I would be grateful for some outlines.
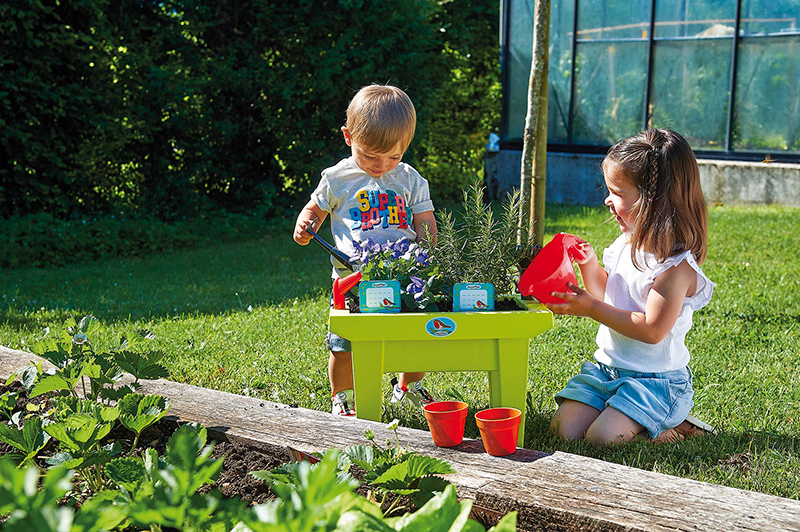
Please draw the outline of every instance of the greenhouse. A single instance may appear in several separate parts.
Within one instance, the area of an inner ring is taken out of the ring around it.
[[[798,163],[800,155],[800,0],[554,0],[551,4],[549,59],[548,145],[549,151],[602,153],[617,140],[649,127],[667,127],[680,132],[688,139],[700,158],[760,161],[764,159]],[[504,98],[500,145],[503,149],[521,149],[531,59],[534,0],[502,0],[501,5],[501,49],[503,65]]]

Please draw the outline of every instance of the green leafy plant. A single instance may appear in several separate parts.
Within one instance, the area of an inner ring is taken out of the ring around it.
[[[102,446],[101,441],[107,436],[114,424],[114,420],[104,420],[100,412],[96,411],[92,413],[74,413],[67,416],[61,421],[51,422],[44,427],[45,431],[59,442],[60,451],[47,460],[52,465],[59,465],[79,470],[83,479],[91,490],[96,493],[100,491],[106,486],[102,474],[102,465],[121,453],[121,444],[117,442]]]
[[[445,301],[452,300],[454,284],[462,282],[493,283],[497,295],[511,295],[517,292],[516,285],[521,273],[520,264],[531,258],[536,250],[526,227],[518,228],[522,210],[521,198],[518,191],[508,195],[500,218],[496,217],[490,203],[484,202],[484,187],[476,180],[464,194],[462,221],[458,222],[452,212],[445,210],[438,213],[438,231],[436,240],[427,234],[424,242],[436,242],[427,250],[403,238],[397,241],[384,244],[374,243],[368,239],[363,243],[354,242],[355,254],[349,258],[359,263],[363,280],[396,280],[400,281],[403,309],[412,311],[431,312],[439,310]]]
[[[104,401],[108,403],[121,398],[139,388],[139,380],[167,377],[168,373],[162,365],[157,364],[164,355],[158,351],[140,352],[130,350],[131,340],[126,336],[121,338],[118,348],[110,351],[96,352],[88,336],[97,325],[97,319],[92,316],[84,316],[77,324],[73,318],[67,319],[59,337],[44,340],[34,345],[33,352],[55,365],[57,370],[52,374],[43,377],[33,386],[29,397],[35,397],[46,393],[65,392],[73,396],[78,397],[76,387],[80,385],[83,396],[94,401]],[[134,382],[130,384],[119,384],[126,370],[134,376]]]
[[[16,400],[19,395],[19,392],[9,392],[11,391],[3,393],[0,397],[0,412],[8,418],[9,420],[12,419],[13,412],[16,405]]]
[[[121,399],[118,405],[119,411],[119,419],[122,425],[135,433],[135,437],[131,449],[135,449],[142,431],[163,418],[170,406],[170,400],[158,395],[144,395],[132,393],[127,395]]]
[[[106,474],[122,491],[115,503],[126,507],[128,517],[133,525],[157,530],[167,527],[188,531],[229,530],[234,526],[234,516],[242,514],[244,506],[240,500],[223,501],[219,492],[215,490],[209,493],[197,493],[200,488],[215,481],[223,462],[209,458],[214,445],[206,445],[207,431],[200,425],[182,425],[168,440],[165,455],[160,458],[154,449],[148,448],[145,452],[144,459],[136,457],[119,458],[109,462],[106,468]]]
[[[459,503],[454,485],[446,485],[441,492],[435,494],[415,512],[406,514],[401,517],[386,518],[377,506],[365,498],[350,491],[357,483],[350,477],[341,475],[341,468],[349,462],[340,451],[333,450],[325,453],[320,463],[298,462],[271,472],[259,472],[252,475],[267,481],[279,499],[253,508],[252,513],[233,529],[237,532],[265,532],[348,531],[365,530],[378,531],[477,532],[485,529],[478,523],[469,519],[472,502],[467,500]],[[492,531],[497,532],[510,532],[516,530],[516,511],[505,516]]]
[[[124,521],[125,515],[124,509],[109,503],[109,491],[85,501],[81,506],[80,512],[76,515],[72,508],[58,505],[58,501],[72,489],[71,478],[73,473],[65,467],[50,468],[40,481],[40,470],[32,464],[24,469],[14,468],[12,461],[2,456],[0,460],[0,516],[9,514],[3,525],[4,530],[18,532],[42,531],[63,532],[98,532],[114,529]]]
[[[19,466],[24,467],[33,463],[33,460],[37,455],[47,444],[50,439],[50,435],[43,430],[43,423],[41,418],[34,417],[25,421],[24,425],[21,429],[0,423],[0,440],[13,447],[21,451],[22,455],[12,455],[12,457],[21,459]]]
[[[433,497],[434,493],[441,492],[450,482],[436,475],[456,472],[449,463],[440,459],[418,454],[400,446],[397,430],[400,424],[396,419],[386,427],[395,433],[395,442],[393,446],[390,438],[387,438],[386,447],[382,447],[376,443],[374,433],[366,431],[365,436],[372,444],[346,447],[344,453],[350,461],[365,471],[364,481],[381,497],[379,505],[383,508],[390,493],[396,497],[383,514],[388,515],[408,509],[402,502],[406,496],[418,508]]]

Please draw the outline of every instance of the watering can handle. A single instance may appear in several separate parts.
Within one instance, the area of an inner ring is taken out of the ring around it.
[[[579,264],[582,264],[588,261],[594,253],[593,250],[587,241],[575,235],[564,233],[563,242],[568,254],[571,259]]]

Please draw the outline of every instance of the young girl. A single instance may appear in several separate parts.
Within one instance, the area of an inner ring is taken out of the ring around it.
[[[559,406],[551,421],[551,428],[560,438],[585,440],[598,445],[627,442],[640,435],[661,441],[671,441],[700,432],[708,427],[687,416],[693,403],[692,373],[688,366],[690,356],[684,340],[692,324],[692,313],[709,303],[715,284],[708,279],[699,267],[707,255],[707,208],[701,189],[697,161],[684,137],[668,129],[654,129],[621,141],[612,147],[603,162],[602,169],[608,192],[605,202],[623,233],[603,254],[605,269],[601,267],[592,246],[584,241],[571,255],[578,264],[586,290],[570,284],[571,293],[553,292],[566,303],[546,305],[554,313],[590,317],[600,323],[594,357],[596,363],[585,362],[580,371],[555,398]]]

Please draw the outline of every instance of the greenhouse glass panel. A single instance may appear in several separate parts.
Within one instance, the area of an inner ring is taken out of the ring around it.
[[[652,126],[670,128],[684,135],[694,149],[709,150],[724,149],[727,127],[727,115],[730,87],[732,38],[715,40],[680,40],[658,41],[655,45],[651,89]]]
[[[795,33],[800,33],[800,0],[742,0],[741,13],[741,25],[744,35],[783,35]]]
[[[646,39],[649,28],[650,12],[651,4],[650,0],[580,0],[578,6],[578,32],[577,36],[578,40],[639,39]]]
[[[527,94],[532,54],[534,0],[510,2],[510,6],[508,35],[507,84],[505,88],[507,117],[504,130],[501,134],[506,141],[522,141],[527,111]],[[551,7],[551,18],[548,81],[548,143],[566,143],[570,88],[571,46],[574,4],[573,0],[554,2]]]
[[[657,39],[671,38],[675,39],[686,38],[704,38],[725,36],[730,37],[735,33],[735,18],[736,0],[657,0],[656,4],[655,29],[655,35]]]
[[[551,19],[548,80],[549,89],[548,96],[548,142],[565,144],[569,141],[567,135],[570,104],[570,79],[572,52],[572,40],[574,13],[574,2],[569,0],[551,3]]]
[[[576,52],[576,99],[574,105],[573,142],[579,144],[610,145],[621,139],[641,131],[648,48],[646,41],[633,42],[599,42],[579,43]]]
[[[735,96],[736,117],[734,122],[733,149],[745,151],[781,151],[800,152],[800,36],[774,38],[746,38],[739,41],[738,72]]]
[[[522,139],[527,108],[527,92],[531,58],[532,43],[533,1],[518,1],[509,2],[510,12],[507,18],[510,22],[507,31],[507,40],[508,52],[505,66],[507,83],[504,89],[506,101],[506,119],[504,123],[505,130],[501,131],[501,135],[505,140],[518,141]]]

